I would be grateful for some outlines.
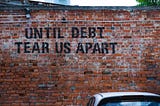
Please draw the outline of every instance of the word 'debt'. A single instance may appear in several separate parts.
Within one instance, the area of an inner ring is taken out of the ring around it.
[[[72,44],[68,41],[66,41],[66,37],[66,33],[70,35],[67,36],[69,40],[70,38],[74,39],[78,38],[82,39],[84,38],[88,39],[97,38],[102,39],[104,38],[103,34],[105,27],[76,27],[66,28],[64,32],[64,28],[54,27],[56,28],[46,27],[44,28],[26,28],[25,31],[25,38],[28,39],[26,42],[15,42],[15,44],[17,48],[17,53],[50,53],[50,49],[51,47],[53,51],[54,49],[54,53],[101,53],[106,54],[111,53],[115,53],[115,48],[117,44],[118,43],[112,42],[84,42],[82,43],[77,41],[77,47],[74,52],[72,49]],[[50,44],[49,42],[45,41],[45,39],[64,39],[65,37],[65,41],[61,42],[56,41],[56,40]],[[42,41],[38,39],[42,39],[43,42],[39,42]],[[37,40],[32,40],[32,39],[36,39]]]

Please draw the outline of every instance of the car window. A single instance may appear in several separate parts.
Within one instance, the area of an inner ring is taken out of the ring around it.
[[[107,103],[100,105],[102,106],[160,106],[160,103],[156,102],[144,102],[138,101],[136,102],[121,102]]]

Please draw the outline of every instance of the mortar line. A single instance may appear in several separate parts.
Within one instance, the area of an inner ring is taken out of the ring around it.
[[[116,23],[114,22],[119,23],[132,22],[160,22],[160,20],[126,20],[112,21],[106,21],[108,20],[104,21],[99,21],[89,20],[91,21],[87,20],[72,20],[74,21],[70,20],[66,20],[65,23],[67,24],[68,23],[81,22],[93,22],[104,23],[102,22],[109,23]],[[65,21],[59,20],[47,20],[43,21],[35,20],[30,20],[30,22],[53,22],[62,23]],[[29,21],[27,20],[25,21],[0,21],[0,23],[26,23]]]

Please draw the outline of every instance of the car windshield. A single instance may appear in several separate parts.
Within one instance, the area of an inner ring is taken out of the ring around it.
[[[134,102],[117,102],[105,103],[100,106],[160,106],[160,102],[145,102],[138,101]]]
[[[101,100],[98,106],[160,106],[160,97],[150,96],[126,96],[122,97],[118,97],[106,98]]]

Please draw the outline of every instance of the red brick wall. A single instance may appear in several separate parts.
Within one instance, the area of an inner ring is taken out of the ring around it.
[[[114,9],[117,7],[107,8],[100,7],[96,8],[88,7],[90,8],[69,7],[65,9],[56,7],[47,9],[31,7],[31,18],[27,19],[25,13],[24,8],[11,8],[1,8],[0,13],[0,69],[0,105],[3,106],[69,106],[85,106],[90,96],[96,93],[102,92],[125,91],[146,91],[160,94],[160,13],[159,9],[155,8],[124,8]],[[79,34],[77,34],[77,29],[79,30]]]

